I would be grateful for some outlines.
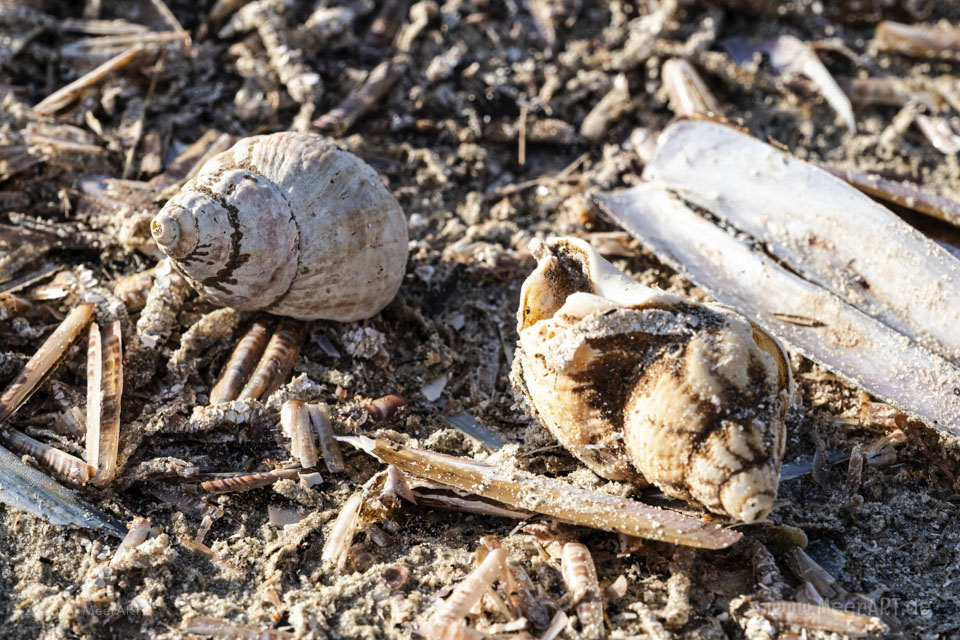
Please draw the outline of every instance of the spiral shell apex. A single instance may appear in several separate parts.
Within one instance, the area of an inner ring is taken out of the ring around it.
[[[785,353],[776,340],[728,308],[694,303],[678,296],[643,286],[616,269],[580,239],[562,238],[532,244],[539,266],[523,285],[518,320],[519,339],[512,378],[516,395],[568,450],[601,476],[614,480],[646,480],[668,494],[748,523],[764,520],[774,505],[786,436],[784,418],[792,393],[792,379]]]
[[[206,162],[197,174],[162,208],[150,226],[155,241],[176,267],[202,295],[221,304],[244,310],[259,309],[293,318],[351,321],[375,315],[394,298],[402,282],[407,258],[407,224],[401,208],[371,167],[321,136],[296,132],[249,137]]]

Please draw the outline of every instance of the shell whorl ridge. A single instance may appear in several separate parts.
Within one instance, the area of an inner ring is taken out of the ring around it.
[[[407,226],[402,210],[371,167],[321,136],[296,132],[249,137],[205,163],[195,178],[164,206],[152,222],[151,231],[160,248],[201,294],[219,303],[239,309],[257,309],[301,319],[357,320],[374,315],[393,299],[403,279],[407,256]]]
[[[678,296],[640,285],[612,266],[582,240],[563,238],[533,244],[539,266],[523,285],[518,316],[519,343],[512,376],[516,394],[561,443],[599,475],[614,480],[647,480],[668,494],[750,523],[764,519],[773,507],[785,443],[784,417],[792,389],[789,367],[779,342],[727,308],[693,303]]]

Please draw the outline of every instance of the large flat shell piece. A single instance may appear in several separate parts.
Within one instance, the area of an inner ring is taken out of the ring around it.
[[[953,436],[960,436],[960,369],[913,340],[851,306],[832,293],[786,269],[757,248],[745,244],[692,210],[685,202],[659,184],[645,183],[628,190],[597,195],[596,199],[601,208],[665,262],[725,304],[735,308],[795,350],[887,402]],[[921,289],[914,281],[930,277],[921,271],[908,280],[905,274],[898,281]],[[786,201],[798,198],[785,185],[780,199]],[[945,328],[952,325],[943,319]]]
[[[562,481],[514,470],[507,470],[480,462],[407,446],[382,438],[372,439],[365,436],[347,436],[338,438],[408,473],[459,489],[513,507],[548,515],[577,525],[699,548],[718,549],[729,547],[741,538],[741,533],[714,523],[707,523],[674,511],[655,507],[617,496],[579,488]]]
[[[960,262],[881,205],[829,173],[785,153],[749,135],[715,122],[690,120],[673,123],[662,132],[654,156],[645,169],[643,177],[719,217],[763,243],[768,251],[808,280],[823,287],[898,332],[960,365]]]

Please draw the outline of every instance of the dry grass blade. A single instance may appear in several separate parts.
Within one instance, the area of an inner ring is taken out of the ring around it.
[[[67,351],[70,345],[91,320],[94,306],[86,302],[73,309],[54,332],[47,339],[30,359],[19,374],[10,384],[0,397],[0,424],[4,423],[11,415],[25,403],[43,380],[49,376]]]
[[[960,371],[950,363],[847,304],[829,292],[784,269],[768,257],[749,248],[723,230],[701,217],[675,196],[656,185],[644,184],[626,191],[597,196],[597,202],[606,213],[664,261],[725,304],[735,308],[795,350],[856,385],[947,432],[960,436],[960,409],[955,390],[960,388]],[[813,327],[780,320],[776,315],[781,314],[816,318],[817,322]]]
[[[86,438],[87,458],[95,467],[97,473],[94,482],[97,486],[104,486],[110,483],[116,474],[119,442],[120,418],[120,406],[123,383],[121,329],[119,321],[113,321],[105,326],[102,332],[96,323],[91,326],[88,351],[87,428]]]
[[[69,104],[90,87],[104,79],[108,74],[127,65],[139,55],[144,49],[144,45],[136,44],[95,68],[74,81],[51,94],[33,108],[34,113],[41,115],[52,115]]]
[[[580,489],[562,481],[513,470],[504,470],[476,461],[409,447],[381,438],[375,440],[362,436],[339,438],[406,472],[514,507],[552,516],[571,523],[603,530],[701,548],[719,549],[729,547],[742,537],[740,533],[714,523],[709,524],[673,511],[658,508],[608,494]]]
[[[268,335],[268,326],[261,322],[255,322],[247,331],[232,353],[210,394],[210,404],[218,404],[236,399],[253,369],[261,357],[266,346]]]
[[[899,333],[960,364],[960,305],[960,262],[881,205],[821,169],[790,156],[745,133],[713,122],[692,120],[673,124],[662,132],[654,157],[644,170],[645,179],[714,214],[766,244],[771,253],[809,281],[818,284]],[[781,309],[785,313],[810,316],[814,306],[804,311]],[[904,274],[910,274],[915,286],[903,287]]]
[[[834,608],[804,603],[782,601],[755,603],[756,609],[771,622],[781,627],[788,625],[795,625],[805,629],[826,631],[838,633],[853,637],[857,637],[886,632],[888,626],[878,618],[856,614]]]
[[[445,633],[453,626],[458,625],[480,599],[486,590],[500,575],[507,555],[505,549],[500,548],[491,551],[479,566],[464,579],[454,590],[447,600],[442,603],[427,624],[426,633],[429,637],[439,637]]]
[[[35,457],[53,470],[57,476],[69,482],[77,484],[85,484],[94,476],[95,468],[83,460],[32,438],[24,434],[11,430],[0,430],[0,436],[5,442],[18,451]]]

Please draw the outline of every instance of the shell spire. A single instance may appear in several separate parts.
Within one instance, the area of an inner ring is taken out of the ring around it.
[[[175,266],[202,295],[218,303],[243,310],[261,310],[294,318],[350,321],[369,317],[380,311],[396,294],[403,279],[407,256],[407,228],[403,211],[372,168],[320,135],[297,133],[280,133],[248,138],[209,160],[152,221],[151,232],[160,249],[171,258]]]

